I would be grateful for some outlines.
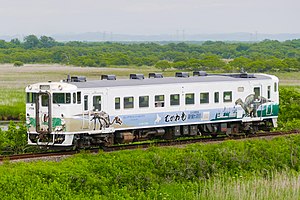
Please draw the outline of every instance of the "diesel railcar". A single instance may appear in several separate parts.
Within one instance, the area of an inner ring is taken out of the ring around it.
[[[152,73],[146,78],[141,74],[131,74],[129,79],[117,79],[112,75],[103,75],[101,79],[89,81],[84,77],[70,77],[60,82],[46,82],[33,84],[26,86],[26,121],[28,133],[28,144],[53,147],[81,147],[105,145],[111,145],[115,143],[125,143],[156,138],[170,139],[183,136],[208,135],[216,136],[222,134],[230,135],[242,132],[251,133],[276,127],[279,107],[278,78],[272,75],[239,73],[235,74],[208,74],[204,72],[194,72],[192,77],[186,72],[181,72],[172,77],[164,77],[160,74]]]

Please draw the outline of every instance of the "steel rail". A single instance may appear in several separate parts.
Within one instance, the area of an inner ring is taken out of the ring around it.
[[[0,156],[0,163],[1,161],[20,160],[25,159],[40,158],[45,157],[60,156],[69,155],[73,155],[79,152],[75,151],[71,150],[73,151],[58,151],[52,152],[34,153],[17,154],[13,155],[4,155]]]

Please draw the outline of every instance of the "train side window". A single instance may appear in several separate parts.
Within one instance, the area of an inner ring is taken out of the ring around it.
[[[84,110],[87,111],[88,109],[88,95],[84,95]]]
[[[115,109],[118,110],[120,109],[120,97],[116,97],[115,100]]]
[[[81,104],[81,92],[77,92],[77,104]]]
[[[261,95],[260,91],[260,87],[254,87],[254,99],[258,101]]]
[[[271,86],[267,86],[267,98],[270,99],[271,97]]]
[[[200,104],[205,104],[209,103],[209,93],[207,92],[205,93],[200,93]]]
[[[223,93],[223,102],[232,102],[232,91],[226,91],[224,92]]]
[[[180,95],[178,94],[171,94],[170,97],[170,104],[171,106],[180,105]]]
[[[155,107],[164,107],[164,95],[155,95]]]
[[[186,94],[185,95],[185,103],[186,105],[190,105],[194,104],[194,93],[188,93]]]
[[[277,92],[277,82],[275,82],[274,85],[274,92]]]
[[[219,92],[215,92],[214,95],[214,101],[215,103],[219,103]]]
[[[149,107],[149,96],[140,96],[139,99],[139,105],[140,109],[142,107]]]
[[[102,104],[101,100],[101,96],[93,96],[93,111],[101,111],[101,102]]]
[[[42,106],[45,107],[47,107],[48,106],[49,96],[47,95],[41,95]]]
[[[134,106],[134,98],[132,97],[124,97],[124,109],[127,109],[135,107]]]
[[[76,104],[76,93],[73,93],[73,104]]]
[[[71,93],[66,93],[66,103],[69,104],[71,103]]]

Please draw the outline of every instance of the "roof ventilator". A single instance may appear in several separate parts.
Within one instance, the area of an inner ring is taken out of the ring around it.
[[[207,76],[208,75],[206,71],[194,71],[193,74],[193,76]]]
[[[101,80],[116,80],[116,76],[114,75],[101,75]]]
[[[188,78],[189,77],[189,73],[187,72],[176,72],[175,77],[179,77]]]
[[[163,77],[162,73],[149,73],[149,78],[163,78]]]
[[[62,80],[61,82],[86,82],[86,77],[84,76],[72,76],[72,77],[69,75],[67,75],[67,79]]]
[[[240,74],[240,78],[255,78],[254,74],[242,73]]]
[[[140,80],[144,79],[144,75],[142,74],[130,74],[130,79],[136,79]]]
[[[86,82],[86,77],[84,76],[72,76],[71,78],[71,82]]]

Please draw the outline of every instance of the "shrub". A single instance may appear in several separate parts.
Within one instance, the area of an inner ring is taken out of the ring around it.
[[[19,67],[24,65],[24,63],[20,61],[15,61],[13,65],[16,67]]]

